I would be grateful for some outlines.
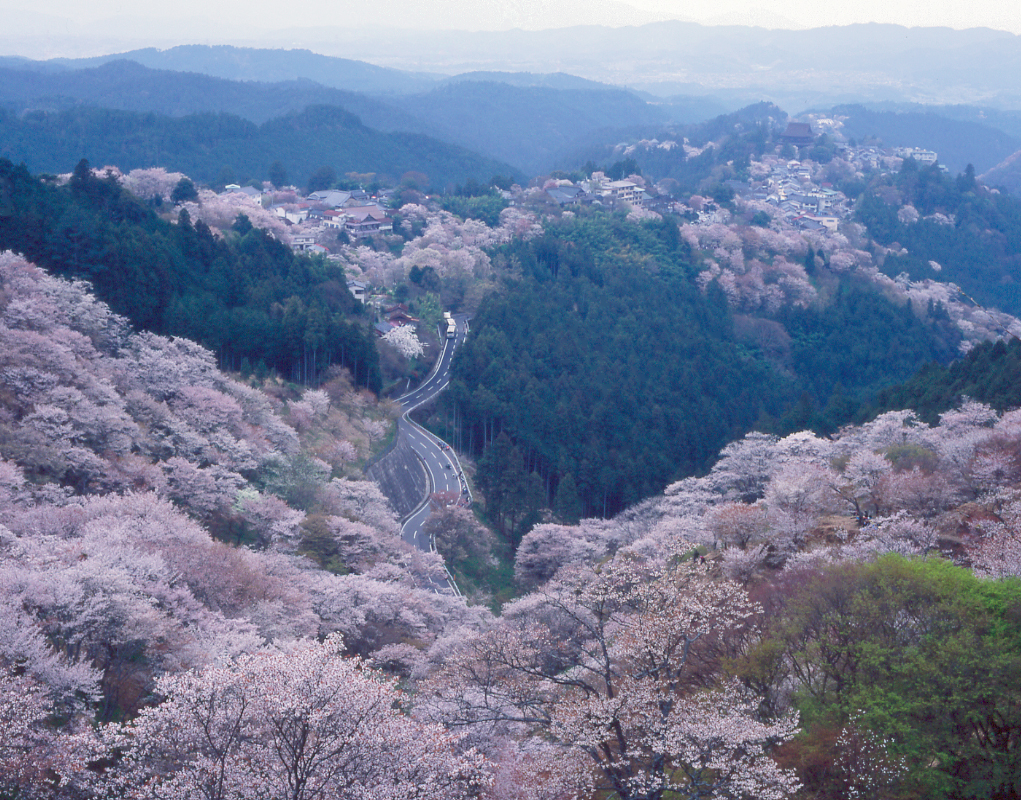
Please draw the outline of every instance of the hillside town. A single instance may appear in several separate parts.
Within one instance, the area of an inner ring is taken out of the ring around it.
[[[599,169],[579,176],[556,173],[497,190],[511,225],[537,227],[542,217],[574,214],[586,208],[623,213],[635,221],[672,217],[681,223],[681,235],[702,258],[701,287],[717,281],[736,312],[772,313],[784,305],[805,305],[813,301],[816,291],[798,261],[811,246],[834,272],[852,270],[923,310],[929,302],[946,309],[962,333],[961,351],[1011,330],[1021,334],[1021,324],[1008,314],[974,305],[954,284],[940,280],[941,265],[932,260],[930,277],[887,276],[881,268],[885,255],[906,256],[909,252],[899,245],[894,251],[865,243],[864,229],[855,219],[855,202],[836,187],[843,181],[896,174],[908,158],[923,166],[938,165],[938,153],[915,147],[886,147],[845,141],[835,121],[821,116],[810,123],[790,123],[775,150],[748,161],[743,178],[722,176],[702,194],[679,196],[672,180],[650,181],[636,173],[615,180]],[[453,251],[475,262],[475,276],[489,258],[472,242],[499,241],[499,231],[461,237],[460,225],[474,223],[480,232],[490,230],[478,222],[457,223],[447,212],[438,212],[439,199],[414,191],[416,203],[401,205],[398,189],[329,189],[303,194],[295,187],[276,189],[267,183],[262,189],[228,184],[218,196],[202,189],[200,202],[182,204],[194,217],[217,218],[218,202],[244,212],[296,251],[320,255],[347,268],[349,292],[374,310],[377,337],[420,321],[394,291],[412,264],[429,265],[441,276]],[[683,151],[689,159],[717,146],[712,141],[695,148],[688,140],[651,140],[616,146],[614,154],[625,159],[643,150]],[[427,235],[400,256],[393,255],[413,228]],[[914,207],[906,206],[898,212],[905,221],[922,219]],[[936,212],[925,219],[952,226],[953,218]],[[830,141],[824,152],[809,142]]]
[[[853,203],[833,184],[837,178],[898,171],[904,160],[911,158],[924,167],[938,163],[938,153],[922,148],[848,144],[834,139],[835,145],[824,162],[813,160],[809,152],[801,158],[767,154],[747,165],[748,178],[724,180],[725,187],[742,202],[769,206],[771,224],[806,231],[837,231],[840,223],[853,216]],[[286,239],[294,250],[335,256],[342,245],[393,233],[394,190],[381,190],[371,195],[363,189],[326,189],[302,195],[295,189],[275,190],[267,184],[264,190],[230,183],[220,194],[240,196],[272,213],[285,227]],[[700,226],[727,221],[728,216],[712,198],[695,199],[676,196],[669,180],[651,184],[639,174],[615,180],[596,169],[583,179],[539,176],[527,186],[514,185],[499,192],[508,205],[539,210],[552,209],[570,210],[586,206],[614,210],[624,208],[638,217],[654,214],[677,214]],[[619,145],[614,152],[626,158],[641,150],[681,150],[692,159],[714,144],[694,147],[687,141],[644,139],[629,145]],[[833,119],[819,118],[813,124],[792,122],[780,140],[809,149],[817,130],[834,131]]]

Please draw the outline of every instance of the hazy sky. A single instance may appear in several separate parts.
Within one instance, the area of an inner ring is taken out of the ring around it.
[[[895,23],[907,26],[986,27],[1021,34],[1021,4],[1014,0],[930,0],[863,0],[820,2],[816,0],[515,0],[304,0],[298,4],[275,0],[171,0],[159,3],[122,0],[0,0],[0,54],[44,58],[78,51],[113,52],[122,44],[163,47],[181,43],[235,43],[246,38],[255,40],[267,32],[382,25],[420,29],[503,30],[512,28],[539,29],[585,24],[638,25],[662,19],[679,19],[709,24],[750,24],[773,28],[803,28],[869,22]]]
[[[478,0],[468,3],[455,0],[416,0],[414,5],[431,13],[436,22],[467,29],[497,27],[492,22],[502,19],[509,23],[498,27],[550,27],[563,25],[565,15],[573,18],[574,25],[591,22],[593,5],[619,6],[623,17],[628,5],[634,9],[635,22],[644,21],[646,17],[679,18],[702,22],[728,21],[741,19],[771,21],[770,27],[804,27],[874,21],[896,23],[909,26],[990,27],[1021,34],[1021,5],[1013,0],[952,0],[854,0],[850,2],[823,2],[816,0],[775,0],[771,3],[752,0],[619,0],[615,2],[598,3],[567,0]],[[114,17],[163,19],[204,17],[236,23],[274,24],[301,27],[322,24],[334,25],[361,21],[392,10],[391,23],[401,27],[404,2],[397,0],[305,0],[291,5],[274,0],[248,0],[244,2],[217,0],[177,0],[161,3],[141,3],[124,0],[39,0],[15,3],[10,0],[0,0],[0,9],[19,16],[25,12],[78,21],[98,21]]]

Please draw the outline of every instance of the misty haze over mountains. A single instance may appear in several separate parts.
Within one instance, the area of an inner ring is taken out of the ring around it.
[[[566,73],[591,80],[650,91],[660,96],[709,93],[726,98],[736,107],[765,99],[793,109],[828,103],[888,100],[949,104],[962,103],[1021,108],[1021,95],[1014,80],[1021,62],[1021,39],[1013,34],[988,29],[908,28],[896,25],[873,24],[798,30],[770,30],[745,26],[706,26],[688,22],[668,21],[615,29],[596,25],[542,30],[452,31],[317,28],[280,30],[270,37],[246,39],[243,24],[234,33],[218,32],[219,37],[258,48],[308,48],[314,52],[417,73],[413,75],[390,75],[389,91],[405,92],[423,88],[432,78],[476,71]],[[290,52],[286,58],[220,56],[216,47],[201,55],[196,48],[175,48],[166,52],[150,50],[132,53],[131,58],[153,68],[193,71],[231,79],[277,81],[303,77],[354,91],[381,91],[384,72],[365,67],[359,76],[366,84],[337,86],[329,81],[329,60],[311,53]],[[50,43],[28,50],[38,59],[57,49],[64,33],[59,27],[44,29]],[[25,54],[26,38],[0,34],[0,52]],[[132,46],[116,48],[117,36],[94,41],[92,53],[122,53]],[[88,35],[75,30],[79,53]],[[209,40],[208,34],[191,38],[191,42]],[[410,27],[414,16],[403,18]]]
[[[771,101],[789,113],[857,107],[849,124],[857,137],[877,136],[890,145],[924,146],[940,152],[942,162],[955,171],[972,162],[981,173],[999,164],[1021,148],[1021,93],[1013,80],[1021,65],[1021,37],[988,29],[911,28],[874,24],[801,30],[770,30],[745,26],[714,27],[670,20],[623,28],[589,26],[533,31],[429,31],[309,29],[279,33],[319,50],[193,45],[114,52],[80,59],[31,60],[21,57],[0,58],[0,106],[19,115],[29,111],[62,111],[82,105],[172,116],[224,111],[257,124],[316,105],[342,107],[374,131],[414,133],[465,147],[529,174],[572,166],[569,160],[597,144],[678,135],[672,126],[701,122],[759,101]]]

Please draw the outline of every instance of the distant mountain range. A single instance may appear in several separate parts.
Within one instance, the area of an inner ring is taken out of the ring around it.
[[[326,56],[302,49],[260,49],[223,46],[186,45],[164,50],[149,48],[131,51],[122,54],[80,59],[55,59],[50,62],[74,69],[105,64],[115,60],[129,60],[153,69],[197,73],[234,81],[253,81],[273,83],[303,79],[313,81],[325,87],[350,90],[369,94],[406,93],[430,88],[445,77],[441,74],[429,75],[378,66],[362,61]]]
[[[65,111],[82,105],[177,116],[199,113],[229,113],[259,124],[313,105],[333,105],[358,116],[365,126],[387,133],[415,133],[459,145],[532,174],[548,168],[554,156],[593,131],[641,125],[660,126],[673,120],[671,103],[651,104],[631,91],[565,75],[478,73],[445,80],[411,75],[344,59],[330,59],[302,51],[263,51],[232,48],[181,47],[165,53],[147,50],[107,58],[56,62],[32,62],[21,59],[0,60],[0,105],[20,114],[26,111]],[[135,59],[175,66],[174,70],[143,65]]]
[[[588,26],[539,31],[441,32],[422,33],[375,31],[371,37],[351,31],[325,30],[318,35],[309,30],[306,40],[320,52],[330,52],[398,68],[451,73],[481,70],[532,72],[558,71],[667,96],[673,94],[709,94],[728,98],[735,107],[766,99],[795,112],[810,106],[855,102],[891,100],[946,104],[962,103],[1021,108],[1021,92],[1015,80],[1021,66],[1021,36],[988,29],[909,28],[885,24],[864,24],[800,30],[773,30],[744,26],[708,26],[687,22],[671,21],[616,28]]]
[[[173,116],[206,112],[233,114],[258,123],[313,105],[336,105],[358,115],[366,125],[385,131],[404,129],[429,134],[420,120],[403,113],[395,106],[376,100],[364,92],[339,89],[321,84],[302,74],[275,82],[221,78],[190,70],[154,69],[129,59],[126,55],[99,64],[43,71],[0,63],[0,104],[14,110],[61,110],[84,104],[127,111],[151,112]]]
[[[914,145],[934,150],[953,172],[972,162],[981,174],[1006,160],[1021,147],[1021,112],[1011,107],[1014,89],[1008,67],[1021,61],[1019,37],[988,30],[907,29],[879,25],[797,31],[707,27],[683,23],[662,23],[635,28],[463,34],[451,51],[448,66],[459,58],[474,66],[483,50],[490,68],[449,76],[436,71],[407,71],[308,51],[190,45],[161,50],[151,48],[93,58],[41,61],[0,57],[0,107],[16,114],[65,112],[85,106],[178,117],[206,113],[227,113],[259,125],[313,106],[341,108],[359,118],[361,135],[407,133],[464,147],[506,172],[535,175],[556,167],[574,168],[571,159],[584,149],[643,138],[680,138],[686,126],[735,110],[752,97],[782,95],[779,105],[793,114],[807,107],[845,116],[845,131],[856,138],[877,137],[891,145]],[[948,62],[961,68],[942,89],[954,98],[965,80],[977,86],[967,103],[937,105],[904,100],[927,80],[939,82]],[[552,64],[559,71],[507,71],[503,66]],[[979,68],[994,57],[1002,59],[998,76]],[[421,43],[389,49],[411,59]],[[630,53],[633,71],[609,69]],[[666,81],[665,64],[687,65]],[[612,84],[632,78],[631,89]],[[9,140],[3,150],[17,160]],[[474,173],[473,169],[455,170],[462,177]],[[385,51],[386,34],[381,34],[380,53]],[[443,33],[424,38],[444,42]]]

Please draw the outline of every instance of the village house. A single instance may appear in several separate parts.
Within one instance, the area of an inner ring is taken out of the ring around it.
[[[332,189],[330,190],[324,190],[311,193],[306,199],[311,203],[315,203],[324,207],[334,209],[339,208],[351,199],[351,192]]]
[[[347,281],[347,287],[355,299],[362,303],[366,302],[368,285],[363,282],[351,279]]]
[[[362,206],[366,205],[370,199],[368,193],[361,189],[349,190],[329,189],[311,193],[306,199],[309,202],[331,209]]]
[[[292,236],[291,245],[292,249],[299,252],[303,252],[308,250],[316,244],[316,236],[309,234],[300,234]]]
[[[347,220],[345,213],[341,211],[331,210],[321,212],[323,226],[328,228],[339,229],[345,228]]]
[[[635,183],[625,180],[611,181],[603,185],[602,190],[603,197],[611,197],[614,201],[627,203],[633,205],[640,205],[643,189]]]
[[[224,187],[222,194],[242,194],[256,201],[261,201],[263,193],[262,191],[256,188],[249,186],[242,187],[236,184],[231,184]]]
[[[291,224],[300,224],[304,222],[308,219],[311,209],[308,204],[299,204],[288,207],[283,205],[276,206],[272,209],[276,215],[285,221]]]
[[[373,205],[345,209],[346,222],[345,226],[349,235],[354,238],[364,238],[380,233],[392,232],[393,228],[392,220],[388,217],[385,210],[378,206]]]
[[[547,189],[546,193],[554,203],[562,207],[578,206],[587,195],[580,187],[574,186],[559,186]]]
[[[938,159],[938,154],[933,151],[916,147],[902,147],[894,149],[895,154],[904,159],[912,158],[921,165],[930,166],[936,163]]]
[[[399,303],[384,310],[388,323],[393,327],[399,327],[419,322],[418,318],[411,316],[408,306],[403,303]]]

